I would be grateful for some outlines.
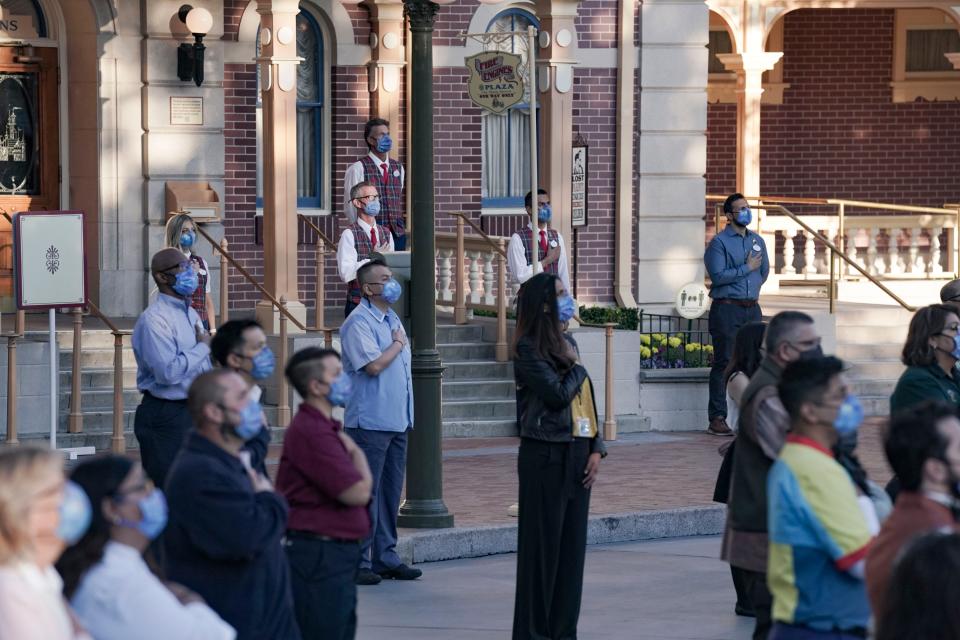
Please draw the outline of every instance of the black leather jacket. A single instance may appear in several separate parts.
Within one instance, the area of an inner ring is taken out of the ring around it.
[[[591,395],[594,391],[585,367],[579,364],[564,372],[558,371],[551,362],[540,358],[528,338],[521,338],[517,344],[517,353],[513,362],[516,385],[518,420],[521,437],[551,442],[569,442],[573,441],[571,404],[584,381],[591,385]],[[606,448],[599,432],[591,441],[591,452],[606,456]],[[570,337],[565,336],[575,348],[577,343]]]

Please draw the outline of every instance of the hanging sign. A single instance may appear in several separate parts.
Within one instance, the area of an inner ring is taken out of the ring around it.
[[[524,96],[524,81],[518,70],[522,61],[521,56],[501,51],[487,51],[466,58],[465,63],[469,72],[468,93],[474,104],[483,109],[499,114],[521,101]]]
[[[587,222],[587,192],[588,158],[588,146],[573,146],[572,162],[571,201],[571,207],[572,227],[585,226]]]
[[[32,211],[18,214],[13,218],[15,267],[17,305],[19,309],[45,309],[65,307],[84,307],[86,302],[84,239],[84,214],[79,211]]]

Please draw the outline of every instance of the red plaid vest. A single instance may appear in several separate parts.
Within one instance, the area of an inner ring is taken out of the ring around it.
[[[369,182],[376,186],[380,195],[381,211],[379,218],[397,236],[405,236],[405,219],[403,213],[403,204],[401,174],[401,165],[395,160],[389,159],[388,179],[385,184],[382,171],[368,154],[360,160],[364,170],[364,180]]]
[[[375,248],[371,243],[369,232],[360,227],[358,223],[353,223],[350,227],[353,233],[355,246],[357,253],[357,261],[368,259]],[[355,304],[359,304],[362,298],[362,294],[359,282],[356,278],[348,283],[348,294],[349,300]],[[385,239],[389,238],[390,231],[384,226],[377,224],[377,231],[378,240],[382,243]]]
[[[522,241],[527,265],[532,265],[531,240],[531,235],[529,227],[516,231]],[[547,229],[547,242],[549,251],[549,246],[552,241],[559,243],[559,233],[553,229]],[[558,271],[559,260],[543,268],[544,272],[556,275]],[[538,252],[540,262],[546,257],[547,252],[540,249]],[[537,244],[539,249],[539,229],[538,232],[538,239]]]
[[[206,311],[206,287],[209,276],[208,267],[204,260],[199,256],[195,254],[191,254],[191,260],[195,263],[194,267],[198,274],[199,285],[193,295],[191,302],[191,306],[198,314],[203,322],[207,320]]]

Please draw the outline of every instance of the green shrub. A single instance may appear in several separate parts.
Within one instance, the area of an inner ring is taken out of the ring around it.
[[[637,308],[592,307],[581,306],[579,309],[579,316],[582,321],[589,324],[595,324],[616,323],[616,329],[629,330],[636,330],[639,323],[639,312]]]

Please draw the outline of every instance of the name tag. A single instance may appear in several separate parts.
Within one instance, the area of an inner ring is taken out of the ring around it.
[[[399,177],[400,175],[400,171],[398,170],[394,170],[393,175],[395,177]]]
[[[760,252],[761,250],[761,248],[759,244],[755,243],[752,248],[754,252]]]

